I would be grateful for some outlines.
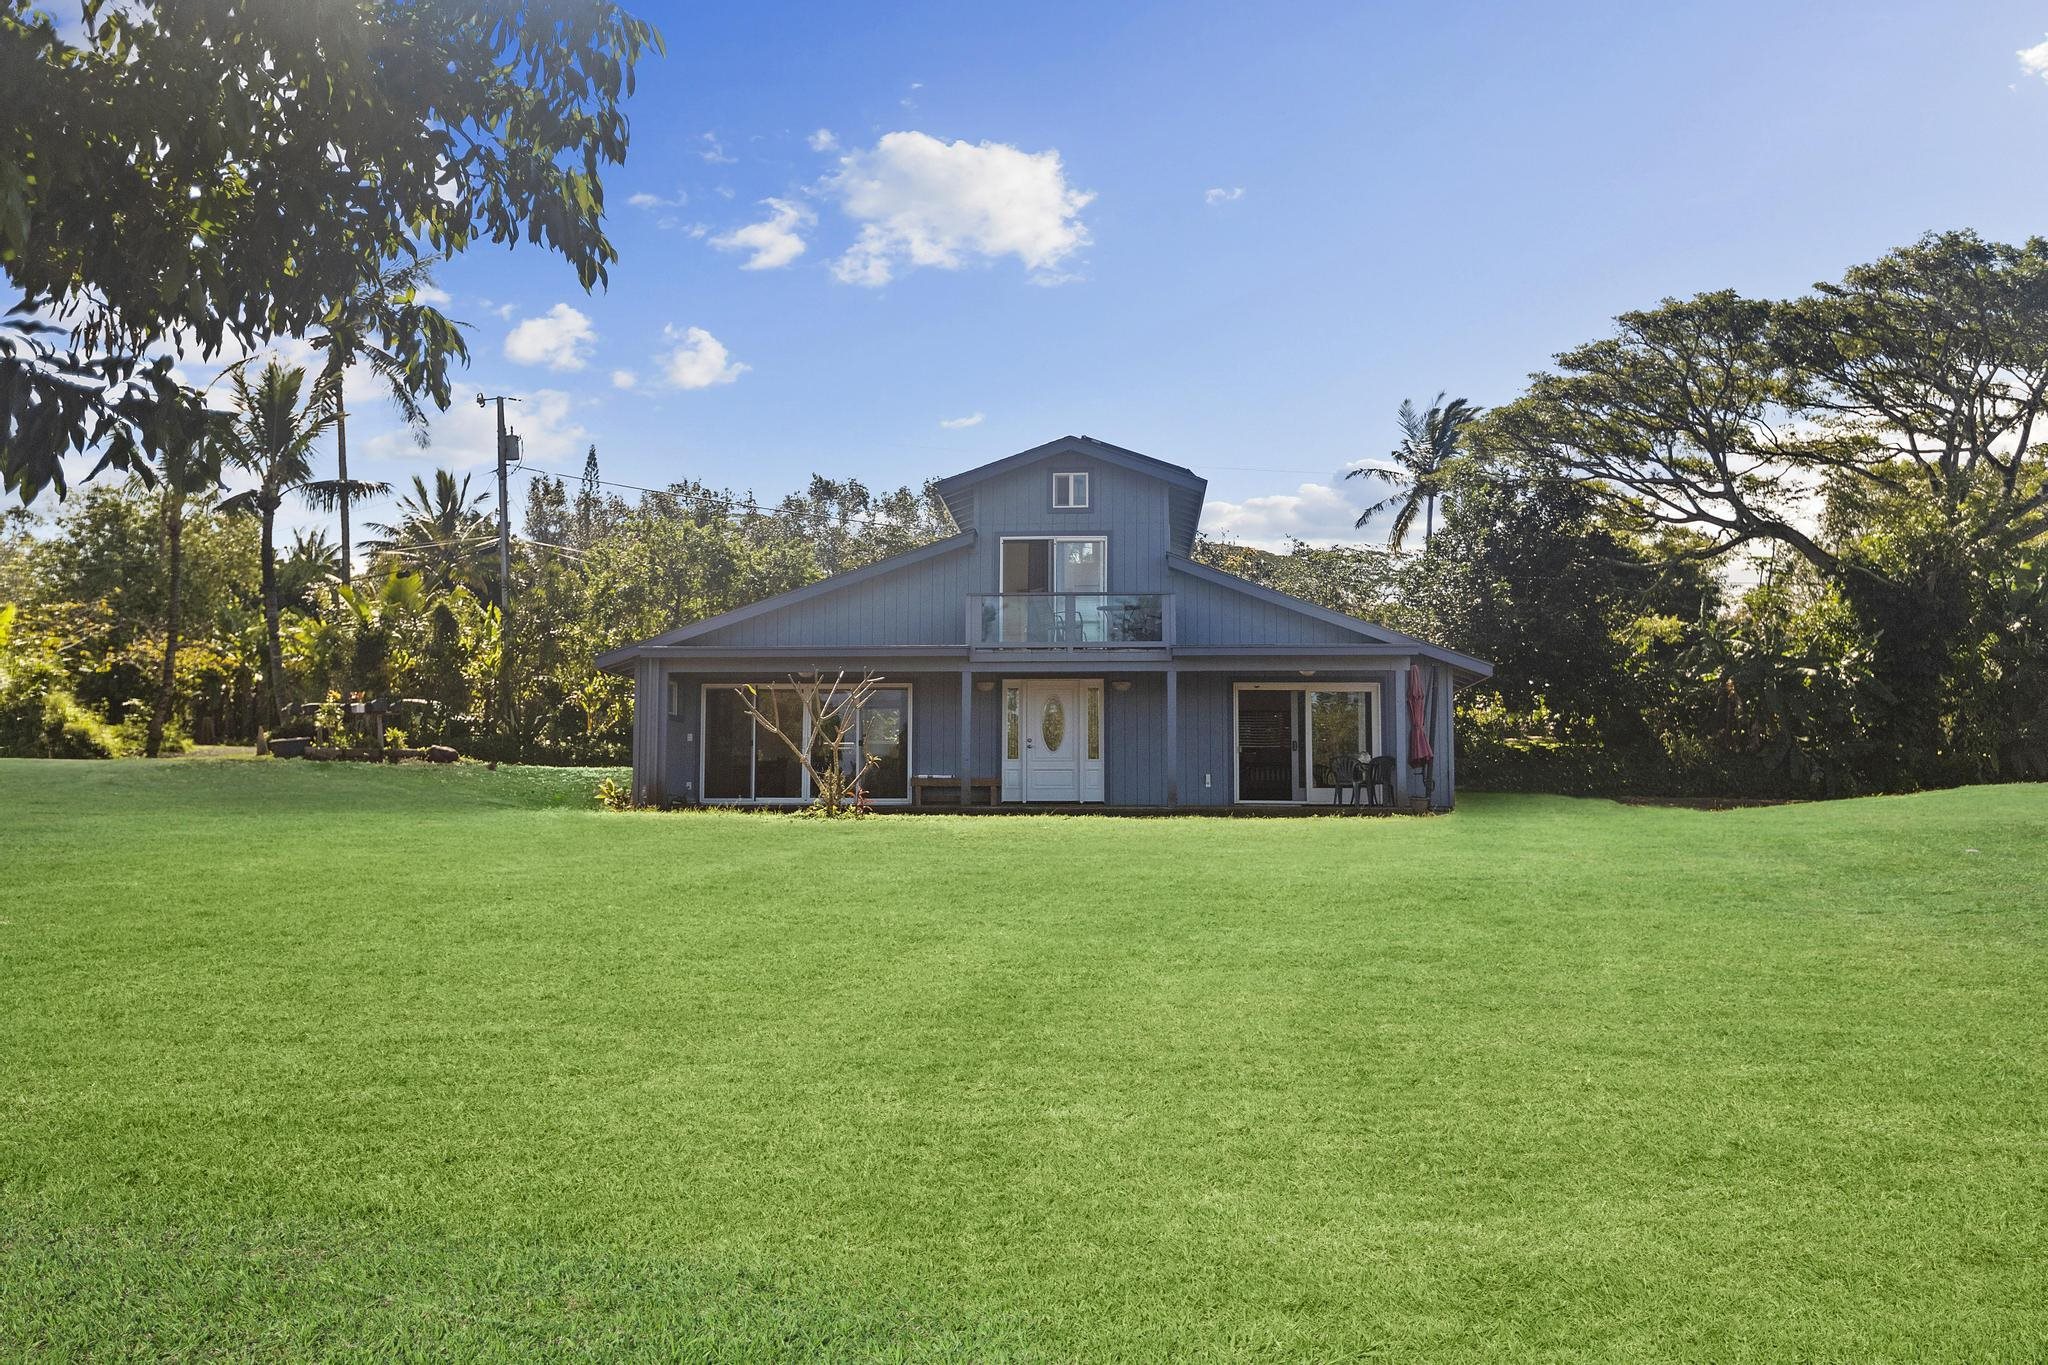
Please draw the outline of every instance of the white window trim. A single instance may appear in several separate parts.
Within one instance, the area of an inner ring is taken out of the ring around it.
[[[1285,691],[1298,693],[1352,691],[1372,692],[1373,696],[1373,754],[1384,755],[1386,722],[1383,685],[1376,681],[1319,681],[1310,679],[1297,682],[1233,682],[1231,701],[1231,792],[1233,804],[1284,805],[1307,805],[1313,801],[1311,786],[1303,774],[1302,797],[1282,800],[1248,801],[1241,797],[1241,775],[1238,694],[1245,691]],[[1308,754],[1309,737],[1298,729],[1307,722],[1297,709],[1297,759]]]
[[[801,783],[804,794],[794,797],[712,797],[706,794],[705,783],[708,753],[708,693],[713,690],[731,691],[750,686],[759,691],[795,691],[795,686],[787,683],[705,682],[701,684],[697,733],[697,791],[699,801],[704,804],[797,807],[807,805],[812,801],[809,774],[805,770]],[[906,790],[904,797],[870,797],[870,805],[909,807],[915,790],[914,735],[915,684],[909,681],[897,682],[884,679],[882,690],[902,689],[905,693],[905,756]],[[758,748],[750,748],[750,769],[757,762]],[[750,746],[755,743],[758,727],[750,724]],[[804,742],[809,746],[808,732]]]
[[[1052,497],[1053,510],[1064,511],[1090,510],[1092,504],[1092,477],[1089,471],[1069,470],[1053,472]],[[1071,481],[1077,478],[1081,480],[1082,499],[1078,501],[1061,502],[1059,496],[1062,478],[1068,480],[1067,488],[1071,499],[1074,486]]]

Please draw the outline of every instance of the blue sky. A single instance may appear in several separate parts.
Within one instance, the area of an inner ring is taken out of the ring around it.
[[[1930,229],[1965,226],[2009,240],[2047,229],[2048,61],[2048,5],[1974,4],[1161,4],[645,6],[671,50],[642,69],[627,165],[606,177],[610,229],[621,254],[607,291],[585,297],[564,265],[535,249],[477,251],[442,272],[451,315],[472,323],[475,360],[460,389],[519,393],[529,464],[574,473],[595,441],[606,478],[646,486],[689,477],[774,497],[817,471],[888,487],[958,470],[1068,432],[1090,434],[1193,467],[1211,481],[1211,527],[1253,542],[1346,539],[1364,488],[1341,471],[1392,446],[1395,407],[1446,389],[1485,405],[1506,398],[1555,351],[1600,334],[1614,312],[1713,287],[1789,294]],[[363,474],[396,481],[439,462],[484,467],[488,425],[469,403],[440,421],[432,448],[416,452],[359,398]]]

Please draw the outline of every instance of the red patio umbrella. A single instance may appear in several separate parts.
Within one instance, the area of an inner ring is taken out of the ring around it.
[[[1427,692],[1423,671],[1419,665],[1410,665],[1407,682],[1407,698],[1409,717],[1409,759],[1411,766],[1422,767],[1430,763],[1434,756],[1428,733]]]

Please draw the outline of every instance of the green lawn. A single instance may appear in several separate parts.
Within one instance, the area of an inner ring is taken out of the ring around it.
[[[2040,1359],[2048,1333],[2048,788],[2020,787],[1712,814],[1546,798],[1474,798],[1448,819],[1283,821],[895,818],[832,825],[764,815],[609,815],[576,808],[594,775],[202,761],[0,765],[0,1356],[1130,1358],[1691,1357]]]

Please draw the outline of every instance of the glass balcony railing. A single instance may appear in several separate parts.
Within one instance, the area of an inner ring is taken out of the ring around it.
[[[987,594],[968,598],[968,630],[970,643],[986,647],[1082,647],[1157,646],[1171,643],[1172,594],[1086,593],[1041,593],[1037,594]]]

